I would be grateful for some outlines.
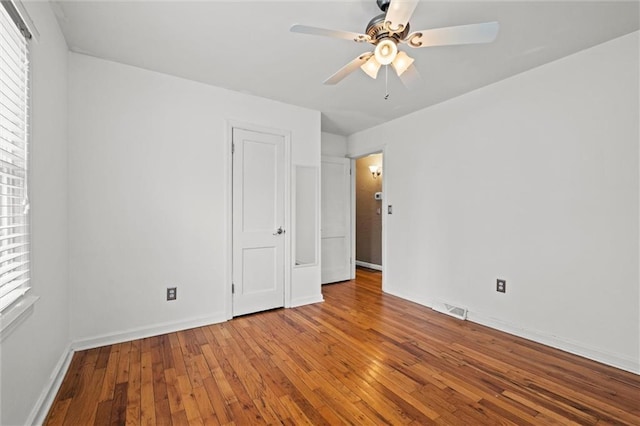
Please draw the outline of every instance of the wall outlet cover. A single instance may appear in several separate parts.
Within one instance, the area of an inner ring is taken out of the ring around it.
[[[177,298],[177,287],[171,287],[167,289],[166,295],[167,301],[176,300]]]
[[[501,279],[497,279],[496,286],[496,290],[497,292],[506,293],[506,280]]]

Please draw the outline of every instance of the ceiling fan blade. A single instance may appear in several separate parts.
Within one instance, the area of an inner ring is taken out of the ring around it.
[[[302,25],[298,24],[293,24],[290,29],[291,32],[312,35],[325,36],[327,37],[338,38],[359,42],[371,41],[369,35],[351,32],[336,30],[327,29]]]
[[[350,62],[327,79],[322,84],[329,85],[335,85],[350,74],[356,70],[368,60],[373,54],[372,52],[368,52],[359,56]]]
[[[398,33],[402,32],[406,27],[419,1],[420,0],[391,0],[386,13],[385,22],[390,32]]]
[[[486,23],[474,24],[441,28],[413,32],[406,37],[405,42],[410,46],[416,48],[420,47],[443,46],[447,45],[468,44],[488,43],[494,41],[497,36],[499,29],[499,22],[488,22]]]
[[[416,89],[422,85],[422,79],[416,67],[412,63],[399,77],[402,83],[407,89],[412,90]]]

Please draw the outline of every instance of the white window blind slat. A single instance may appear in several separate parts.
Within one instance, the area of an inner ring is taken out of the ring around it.
[[[19,161],[24,161],[24,153],[25,155],[24,149],[17,148],[13,143],[14,138],[15,140],[15,136],[9,135],[2,135],[0,138],[0,152],[1,152]]]
[[[13,244],[9,244],[4,246],[0,246],[0,253],[6,253],[6,252],[24,248],[28,247],[28,243],[15,243]]]
[[[4,178],[9,179],[21,181],[24,180],[24,176],[16,176],[9,173],[6,173],[0,169],[0,178]]]
[[[19,262],[14,259],[15,260],[4,266],[0,267],[0,275],[3,275],[14,270],[29,264],[29,261],[25,261]],[[2,277],[0,277],[1,281]]]
[[[25,60],[27,52],[23,50],[21,46],[11,37],[6,36],[6,26],[4,25],[4,21],[0,18],[1,25],[5,31],[2,31],[0,38],[1,44],[0,48],[6,51],[8,56],[10,55],[8,60],[12,61],[15,65],[18,68],[27,61]]]
[[[18,28],[24,26],[16,14],[11,3],[2,1],[0,8],[0,316],[16,310],[11,306],[21,306],[18,302],[29,289],[29,236],[27,171],[28,161],[27,147],[28,135],[28,86],[28,43],[23,31]]]
[[[24,37],[22,33],[16,30],[16,25],[12,18],[8,15],[6,10],[3,8],[3,15],[0,19],[0,24],[8,30],[2,33],[8,45],[12,45],[16,50],[18,52],[26,52],[26,46]]]
[[[11,229],[15,229],[24,226],[23,224],[18,223],[14,223],[9,225],[0,226],[0,232],[4,230]],[[0,258],[0,263],[2,263],[2,261]]]
[[[29,255],[28,254],[29,252],[13,252],[15,253],[6,254],[2,256],[0,256],[0,264],[16,259],[21,256]]]
[[[21,130],[21,125],[25,118],[24,114],[20,112],[17,112],[9,107],[7,102],[0,98],[0,117],[4,122],[14,126]]]
[[[0,88],[1,92],[0,97],[3,101],[3,103],[12,106],[19,106],[21,102],[24,102],[24,94],[19,93],[19,88],[15,87],[15,84],[8,78],[4,72],[0,72]]]
[[[24,279],[14,280],[0,289],[0,299],[3,297],[7,296],[9,294],[14,290],[21,287],[30,280],[27,278],[28,279]]]
[[[3,57],[0,59],[0,63],[2,66],[2,73],[5,78],[4,78],[10,85],[12,89],[11,91],[19,98],[23,99],[26,95],[22,89],[26,87],[21,79],[21,75],[27,67],[25,62],[20,59],[13,61],[7,57],[13,53],[3,48],[0,51]]]
[[[0,74],[3,78],[2,79],[2,85],[3,89],[2,95],[19,100],[24,100],[26,95],[23,90],[24,88],[21,84],[21,82],[15,80],[15,72],[7,72],[9,71],[5,68],[10,65],[6,60],[0,60],[0,64],[2,64],[2,69],[0,69]],[[3,50],[1,53],[5,56],[7,52]]]
[[[3,49],[11,50],[10,54],[11,54],[13,60],[15,61],[21,57],[21,50],[19,46],[11,36],[6,32],[10,30],[9,26],[3,18],[0,18],[0,27],[2,27],[2,31],[0,36],[0,40]]]
[[[20,164],[13,164],[9,161],[4,159],[0,159],[0,169],[2,169],[6,172],[13,176],[24,176],[25,172],[25,170],[23,166],[21,168]]]
[[[16,234],[0,235],[0,242],[6,240],[11,239],[11,240],[26,236],[28,234],[22,233],[14,233]]]
[[[22,142],[25,138],[23,130],[15,126],[15,124],[11,123],[7,120],[5,120],[0,114],[0,132],[3,132],[4,140],[13,140],[13,142],[16,147],[20,147]],[[5,137],[4,132],[7,132]]]
[[[18,51],[10,48],[6,43],[2,43],[0,47],[0,51],[4,57],[4,61],[12,64],[14,67],[19,68],[24,64],[19,61],[18,55],[19,57]]]
[[[8,284],[17,279],[22,277],[29,272],[28,270],[24,270],[22,271],[17,271],[6,274],[5,275],[0,277],[0,294],[4,293],[3,287]]]
[[[3,58],[0,60],[4,69],[5,75],[7,75],[10,79],[18,84],[18,87],[21,87],[21,82],[20,77],[21,75],[20,70],[25,67],[25,63],[23,62],[21,58],[15,58],[15,57],[15,53],[7,49],[2,48]],[[14,56],[13,60],[6,58],[11,55]]]
[[[5,296],[0,297],[0,312],[4,311],[7,308],[20,299],[30,288],[28,287],[23,287],[12,291]]]
[[[23,157],[25,155],[24,151],[13,152],[4,150],[1,145],[7,141],[9,139],[2,139],[2,137],[0,137],[0,154],[10,162],[19,162],[23,163],[27,160]]]

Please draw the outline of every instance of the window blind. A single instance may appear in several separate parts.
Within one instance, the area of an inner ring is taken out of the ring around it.
[[[28,46],[25,32],[17,26],[14,16],[16,12],[11,3],[3,1],[0,10],[0,316],[5,314],[29,291],[29,226],[27,186],[27,172],[28,158],[27,153],[28,125]]]

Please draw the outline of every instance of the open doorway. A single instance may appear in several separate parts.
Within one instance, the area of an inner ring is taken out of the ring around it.
[[[355,262],[355,266],[382,271],[383,269],[382,239],[383,215],[383,172],[382,168],[383,162],[383,153],[375,153],[355,160]]]

